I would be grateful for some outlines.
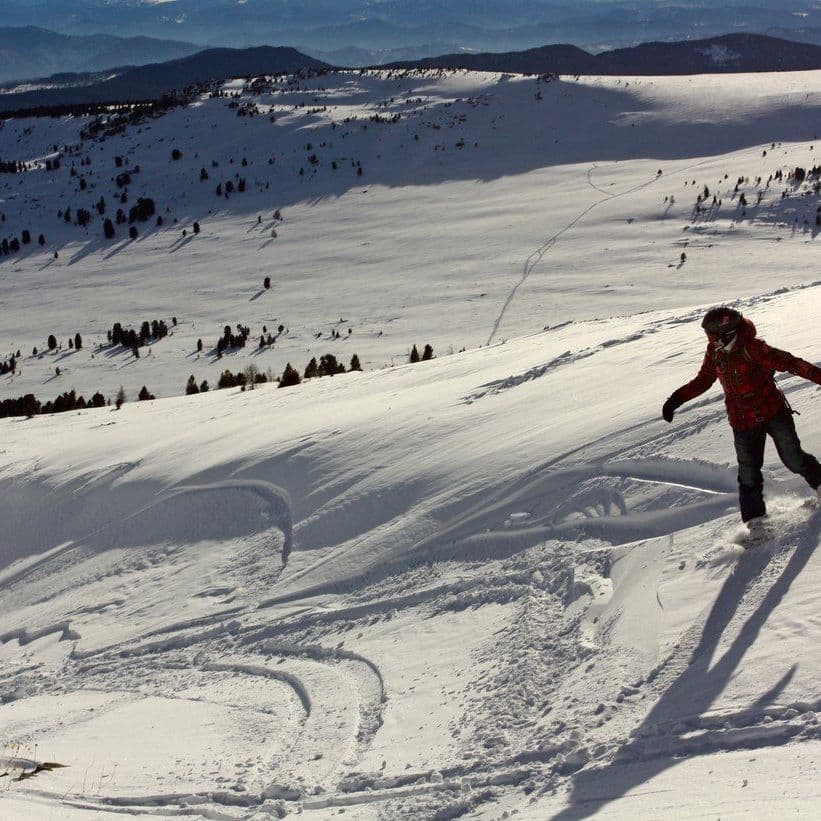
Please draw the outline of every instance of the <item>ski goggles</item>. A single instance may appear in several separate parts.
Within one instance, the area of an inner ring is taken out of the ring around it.
[[[737,334],[737,328],[731,331],[727,331],[723,333],[718,333],[705,329],[705,332],[709,340],[715,344],[725,347],[730,344]]]

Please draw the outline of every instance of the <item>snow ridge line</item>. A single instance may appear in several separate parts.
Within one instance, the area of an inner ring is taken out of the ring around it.
[[[524,372],[486,383],[474,392],[463,397],[462,403],[469,404],[488,395],[492,395],[542,377],[562,366],[571,365],[602,352],[611,347],[637,341],[663,330],[666,326],[683,324],[694,321],[702,316],[703,310],[699,308],[682,315],[657,321],[637,332],[622,338],[608,340],[598,345],[575,352],[568,350],[542,365],[533,367]],[[821,286],[821,279],[810,283],[788,287],[784,287],[752,297],[728,302],[728,305],[744,308],[768,302],[780,296],[810,288]]]
[[[303,682],[296,676],[288,672],[269,669],[260,665],[244,664],[230,664],[218,662],[209,662],[200,666],[204,672],[238,672],[249,675],[274,679],[287,684],[295,691],[304,709],[307,717],[311,715],[312,703],[310,695]]]
[[[270,482],[261,480],[239,479],[233,479],[219,482],[200,485],[187,485],[174,488],[161,501],[170,500],[183,495],[198,494],[226,490],[245,490],[254,493],[268,503],[269,509],[274,518],[274,525],[283,531],[284,539],[282,550],[282,563],[285,567],[292,548],[293,526],[292,503],[287,490]]]
[[[401,549],[378,567],[365,568],[360,574],[346,579],[285,592],[264,601],[259,605],[269,607],[331,592],[349,592],[365,581],[373,582],[427,561],[448,561],[505,558],[537,542],[565,536],[615,536],[617,544],[668,534],[672,530],[724,516],[733,503],[730,479],[724,486],[715,474],[709,474],[704,490],[712,497],[692,505],[623,516],[592,518],[580,522],[554,523],[544,520],[529,527],[499,529],[497,521],[501,513],[515,505],[526,509],[533,499],[542,497],[546,488],[555,495],[563,480],[569,487],[602,474],[605,469],[599,462],[551,471],[550,467],[565,456],[529,470],[519,477],[501,482],[493,495],[492,490],[481,494],[477,503],[444,524],[434,533]],[[676,463],[671,460],[660,472],[660,481],[667,483],[676,475]],[[628,477],[640,470],[640,463],[634,459],[625,465],[624,474]],[[695,484],[690,473],[682,469],[679,483],[691,487]],[[654,470],[653,466],[641,471],[641,479],[652,478]],[[607,475],[620,475],[617,463]],[[699,475],[707,472],[700,466]],[[655,467],[663,465],[656,460]]]
[[[62,621],[36,630],[30,631],[26,628],[19,628],[8,631],[0,635],[0,644],[4,644],[16,639],[20,646],[24,646],[32,642],[51,634],[57,633],[61,633],[60,641],[78,640],[82,637],[75,631],[71,630],[70,621]]]

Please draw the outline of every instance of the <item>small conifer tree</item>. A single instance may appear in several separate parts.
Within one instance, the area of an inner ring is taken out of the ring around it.
[[[301,380],[297,371],[288,362],[279,383],[279,387],[282,388],[300,384]]]
[[[121,385],[116,395],[115,402],[116,409],[119,410],[126,400],[126,393],[123,386]]]
[[[409,361],[411,363],[416,363],[420,361],[419,351],[414,343],[412,350],[410,354]]]

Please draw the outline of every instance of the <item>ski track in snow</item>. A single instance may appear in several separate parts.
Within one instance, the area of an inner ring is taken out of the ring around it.
[[[596,208],[605,203],[628,196],[644,189],[659,181],[660,177],[656,175],[645,182],[635,185],[624,191],[615,193],[606,191],[595,185],[592,181],[592,172],[597,169],[599,165],[594,164],[586,173],[587,182],[590,187],[606,195],[603,199],[596,201],[584,209],[562,228],[531,253],[524,262],[522,274],[508,295],[488,337],[485,345],[490,345],[498,332],[502,321],[507,310],[515,298],[518,291],[545,256],[564,234],[568,232]],[[709,161],[701,161],[670,172],[667,177],[679,175],[690,171],[703,165]]]

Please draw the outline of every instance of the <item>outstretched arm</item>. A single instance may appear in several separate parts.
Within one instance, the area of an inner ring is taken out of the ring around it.
[[[665,402],[662,411],[662,416],[668,422],[672,421],[675,410],[684,403],[700,395],[710,388],[716,380],[717,376],[714,360],[709,348],[706,353],[700,369],[696,377],[692,380],[676,390]]]
[[[762,340],[754,340],[751,352],[752,357],[761,364],[775,371],[791,373],[821,385],[821,369],[809,362],[793,355],[789,352],[772,347]]]

